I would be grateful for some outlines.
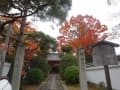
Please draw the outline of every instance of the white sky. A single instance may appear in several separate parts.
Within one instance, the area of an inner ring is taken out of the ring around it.
[[[75,16],[79,15],[77,14],[87,15],[85,14],[91,15],[96,18],[100,20],[101,23],[107,25],[109,29],[110,31],[112,27],[116,25],[120,22],[120,15],[118,16],[115,14],[113,13],[117,13],[120,12],[120,4],[116,6],[117,5],[113,5],[109,6],[107,4],[107,0],[72,0],[72,7],[68,15],[67,20],[69,20],[72,15]],[[37,21],[33,23],[33,25],[38,31],[42,31],[47,34],[56,38],[59,34],[59,27],[56,27],[53,23],[47,22],[43,22],[45,23],[38,21]],[[120,42],[117,41],[119,40],[113,40],[113,42],[116,42],[120,44]],[[54,30],[52,30],[51,26],[53,25],[54,26]],[[117,53],[120,53],[120,47],[118,51],[117,49]],[[120,0],[117,0],[117,3],[120,2]],[[116,3],[116,0],[115,1]]]
[[[106,2],[108,1],[106,0],[73,0],[72,5],[72,7],[68,15],[67,20],[69,20],[72,15],[75,16],[79,15],[77,14],[87,15],[85,14],[91,15],[96,18],[100,20],[102,24],[104,24],[108,26],[109,28],[109,29],[115,25],[118,24],[120,19],[118,21],[118,17],[115,16],[116,18],[117,19],[113,18],[113,13],[115,13],[119,11],[120,11],[120,6],[112,6],[114,5],[108,6]],[[33,25],[38,31],[42,31],[56,38],[59,34],[59,27],[56,27],[55,24],[47,22],[43,22],[45,23],[38,21],[37,21],[33,23]],[[51,26],[53,25],[55,29],[56,30],[52,30]]]

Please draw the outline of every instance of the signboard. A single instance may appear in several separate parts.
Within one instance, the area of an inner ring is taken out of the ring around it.
[[[93,47],[92,53],[93,57],[93,61],[94,65],[99,66],[100,65],[104,65],[105,74],[106,78],[107,88],[108,90],[112,90],[112,87],[110,78],[109,69],[108,65],[116,65],[118,63],[117,58],[115,54],[115,52],[114,47],[118,47],[120,45],[111,42],[105,41],[101,41],[97,43],[92,45]]]
[[[106,65],[116,65],[118,63],[117,58],[115,54],[115,51],[113,46],[108,44],[99,44],[99,45],[94,47],[92,51],[93,61],[93,62],[95,66],[98,66],[103,65],[101,66]]]

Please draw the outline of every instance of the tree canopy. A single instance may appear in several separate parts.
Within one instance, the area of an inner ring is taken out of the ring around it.
[[[0,0],[0,1],[4,3],[2,4],[1,2],[0,7],[2,8],[6,8],[3,10],[4,9],[0,9],[0,16],[9,18],[9,19],[4,22],[2,22],[0,29],[0,34],[4,36],[6,36],[2,34],[2,33],[6,25],[10,23],[13,23],[19,19],[23,19],[22,20],[20,28],[20,32],[18,40],[19,45],[20,44],[22,40],[24,33],[24,29],[25,25],[26,17],[29,16],[33,15],[38,17],[41,19],[39,20],[47,21],[45,20],[49,21],[49,20],[53,21],[57,19],[57,22],[62,23],[65,19],[67,15],[67,13],[70,9],[72,1],[70,0]],[[20,12],[17,13],[15,12],[12,13],[8,12],[7,8],[12,9],[16,9]],[[5,10],[7,11],[4,11]]]
[[[71,4],[72,6],[72,1],[70,0],[0,0],[1,4],[0,2],[0,12],[5,14],[3,15],[9,17],[13,18],[15,14],[18,17],[24,17],[23,13],[26,11],[27,11],[26,15],[24,16],[30,16],[34,14],[35,15],[38,17],[40,17],[40,19],[45,20],[52,20],[57,19],[61,21],[59,22],[63,22],[65,20],[68,10],[70,10]],[[7,12],[8,10],[9,9],[16,9],[20,12],[18,13],[14,13],[10,15],[11,14]]]
[[[52,37],[43,33],[43,32],[36,31],[36,29],[31,27],[29,23],[28,25],[26,22],[24,33],[24,37],[22,41],[25,48],[25,55],[27,58],[27,60],[30,60],[31,57],[35,55],[43,56],[44,57],[49,54],[49,49],[52,49],[50,50],[55,51],[57,46],[57,44],[56,40]],[[8,47],[10,47],[6,50],[8,50],[8,55],[15,55],[16,47],[18,46],[16,46],[18,35],[20,31],[20,26],[19,28],[21,21],[22,20],[19,20],[15,22],[12,25],[12,32],[10,36],[11,37],[9,43]],[[2,37],[0,34],[0,48],[4,49],[5,43],[5,37]],[[8,30],[8,26],[6,26],[5,31],[4,29],[3,35],[7,35],[6,34]],[[7,18],[0,18],[2,22],[2,20],[7,20]]]
[[[64,46],[69,46],[73,47],[74,51],[76,51],[76,49],[81,47],[85,49],[85,51],[89,52],[90,54],[90,48],[88,46],[92,45],[92,44],[97,42],[98,41],[105,39],[108,36],[101,34],[101,33],[107,30],[107,26],[105,25],[101,25],[100,21],[97,19],[91,16],[85,15],[86,16],[79,15],[76,17],[72,16],[70,20],[69,21],[65,21],[63,25],[61,27],[59,31],[61,35],[62,36],[58,36],[58,44],[59,42],[58,47],[58,52],[61,52],[61,47]]]
[[[73,48],[69,46],[65,46],[67,47],[64,46],[62,47],[61,48],[62,52],[65,53],[71,53],[71,52]]]

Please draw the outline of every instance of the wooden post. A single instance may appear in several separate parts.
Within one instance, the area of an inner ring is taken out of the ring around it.
[[[2,56],[0,69],[0,75],[2,75],[4,65],[6,57],[7,50],[9,41],[10,31],[11,33],[11,28],[12,24],[9,24],[7,33],[7,37],[6,37],[4,50]]]
[[[85,53],[83,48],[79,48],[78,51],[79,65],[79,69],[80,67],[79,71],[80,69],[79,74],[80,86],[80,90],[88,90],[87,80],[86,71],[85,57]]]
[[[105,74],[106,78],[107,88],[108,90],[112,90],[111,82],[109,70],[108,65],[104,65]]]
[[[21,46],[20,45],[17,49],[15,60],[13,71],[12,82],[12,90],[19,90],[20,86],[21,74],[23,61],[24,59],[24,47]]]

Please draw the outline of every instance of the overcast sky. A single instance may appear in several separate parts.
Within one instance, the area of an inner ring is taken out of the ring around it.
[[[118,2],[113,4],[115,5],[108,6],[107,4],[107,0],[72,0],[72,7],[69,13],[68,14],[67,20],[69,20],[71,16],[77,16],[78,14],[87,15],[85,14],[91,15],[96,18],[100,20],[101,23],[107,25],[110,31],[112,27],[116,25],[120,22],[120,15],[115,14],[115,13],[119,13],[120,11],[120,4],[118,4],[120,1],[120,0],[114,0],[114,2]],[[43,22],[45,23],[38,21],[37,21],[33,23],[33,25],[38,31],[42,31],[49,35],[54,37],[56,38],[59,34],[59,27],[56,27],[53,23],[45,22],[47,23]],[[120,44],[118,41],[119,40],[113,40],[113,41],[118,43]],[[50,27],[52,27],[53,24],[54,30]],[[120,51],[120,50],[118,51],[116,52],[119,53]]]
[[[118,20],[119,17],[112,14],[115,13],[120,12],[119,10],[120,6],[116,6],[114,5],[108,6],[106,2],[108,1],[106,0],[72,0],[72,7],[69,13],[68,14],[67,20],[69,20],[72,15],[75,16],[79,15],[77,14],[87,15],[85,14],[91,15],[96,18],[100,20],[102,24],[104,24],[108,26],[110,30],[114,25],[118,24],[120,19]],[[56,27],[55,24],[47,22],[43,22],[45,23],[38,21],[37,21],[33,23],[33,25],[37,30],[41,31],[41,30],[50,35],[54,37],[57,37],[59,34],[59,27]],[[55,30],[52,30],[52,25],[54,26]]]

